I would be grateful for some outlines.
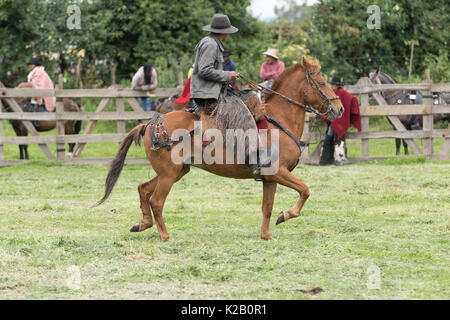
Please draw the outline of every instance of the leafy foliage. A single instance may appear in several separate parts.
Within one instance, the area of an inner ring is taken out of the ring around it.
[[[370,70],[382,65],[384,71],[396,77],[404,79],[408,73],[411,39],[419,42],[414,48],[413,77],[422,77],[425,69],[430,68],[433,81],[450,81],[448,64],[450,9],[444,0],[425,2],[401,0],[363,0],[350,2],[343,0],[321,0],[312,7],[290,0],[283,0],[276,9],[277,19],[267,22],[260,21],[246,12],[251,0],[201,0],[195,1],[151,0],[0,0],[0,81],[12,85],[25,81],[27,70],[26,61],[33,56],[38,56],[55,80],[58,73],[64,73],[65,87],[102,87],[111,84],[113,73],[117,83],[128,85],[136,69],[147,61],[153,62],[158,72],[161,86],[176,86],[178,72],[186,73],[192,63],[195,44],[206,34],[201,28],[208,23],[215,12],[227,13],[233,25],[239,28],[239,32],[230,36],[225,43],[240,72],[253,79],[258,79],[260,65],[264,58],[262,54],[270,46],[279,48],[279,55],[287,67],[299,61],[303,55],[313,56],[321,63],[323,72],[329,77],[336,75],[343,77],[346,83],[352,83],[362,76],[367,76]],[[374,4],[379,6],[381,14],[381,29],[368,29],[367,24],[367,7]],[[71,15],[67,10],[70,5],[78,5],[81,13],[81,29],[69,29],[66,22]]]

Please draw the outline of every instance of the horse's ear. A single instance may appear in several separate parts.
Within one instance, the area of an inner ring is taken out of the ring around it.
[[[307,61],[305,57],[303,55],[302,60],[302,64],[305,68],[307,64]]]

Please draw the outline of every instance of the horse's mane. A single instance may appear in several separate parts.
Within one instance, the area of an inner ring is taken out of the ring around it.
[[[389,81],[387,82],[391,84],[395,84],[397,83],[394,78],[393,78],[389,75],[381,71],[379,71],[379,77],[383,78],[383,80]],[[374,70],[370,72],[370,78],[374,77],[373,76],[377,71],[378,70]]]
[[[395,84],[396,82],[392,77],[385,73],[380,71],[381,76],[382,75],[390,81],[391,81],[392,84]]]
[[[291,76],[292,74],[300,69],[306,68],[305,67],[305,65],[301,63],[296,63],[298,64],[293,65],[282,72],[274,82],[271,88],[271,90],[275,91],[279,91],[281,85],[287,77]],[[306,67],[308,70],[311,69],[310,71],[320,71],[320,66],[313,61],[313,60],[310,59],[306,61]],[[270,100],[274,95],[272,92],[268,92],[265,97],[266,102]]]

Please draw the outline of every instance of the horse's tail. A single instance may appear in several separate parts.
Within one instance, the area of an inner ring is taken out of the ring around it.
[[[114,186],[118,179],[123,168],[126,156],[129,149],[134,140],[136,145],[140,145],[142,138],[142,130],[145,125],[141,124],[131,130],[121,143],[114,159],[113,160],[105,182],[105,192],[103,198],[97,202],[94,206],[97,206],[103,203],[109,196],[113,190]]]

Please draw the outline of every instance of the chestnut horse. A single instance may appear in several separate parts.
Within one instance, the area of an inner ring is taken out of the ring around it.
[[[275,82],[272,89],[285,96],[290,98],[291,102],[276,94],[271,93],[266,96],[266,107],[267,116],[278,121],[279,125],[283,126],[285,130],[280,130],[279,137],[279,156],[278,160],[279,168],[275,174],[269,175],[262,175],[263,183],[262,223],[260,237],[266,240],[272,240],[269,230],[269,226],[277,185],[281,184],[298,192],[299,198],[293,207],[280,213],[276,222],[277,224],[299,216],[301,210],[310,193],[307,185],[290,173],[296,166],[301,153],[298,142],[303,132],[305,113],[305,108],[310,108],[327,115],[330,120],[334,120],[342,115],[344,109],[340,101],[331,88],[320,75],[320,66],[303,58],[301,63],[286,69]],[[96,205],[103,203],[109,196],[121,172],[129,148],[133,142],[140,143],[143,137],[146,154],[157,176],[147,182],[140,184],[138,188],[143,219],[132,226],[130,232],[140,232],[153,226],[152,212],[155,219],[161,240],[168,240],[169,236],[163,218],[163,209],[166,198],[170,191],[173,184],[182,178],[190,169],[190,164],[176,164],[172,161],[171,155],[175,150],[169,151],[165,148],[153,149],[150,133],[151,127],[141,124],[132,129],[121,143],[116,156],[111,165],[105,184],[105,193],[103,197]],[[253,177],[247,164],[208,164],[204,163],[192,165],[221,176],[239,179],[249,179]],[[168,135],[172,136],[173,131],[180,128],[193,132],[194,128],[194,120],[198,119],[194,114],[182,111],[174,111],[163,116],[163,125]],[[269,122],[268,137],[271,130],[278,130],[277,126]],[[190,139],[191,147],[193,147],[195,139]]]

